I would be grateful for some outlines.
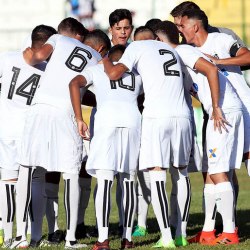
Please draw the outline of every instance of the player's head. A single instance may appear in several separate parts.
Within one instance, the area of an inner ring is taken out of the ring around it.
[[[193,43],[195,37],[201,33],[199,32],[207,32],[208,26],[208,19],[204,11],[192,9],[193,10],[188,10],[184,12],[183,11],[183,15],[181,19],[181,24],[179,30],[185,38],[187,43]]]
[[[57,33],[57,32],[53,27],[45,25],[37,25],[32,31],[31,36],[32,48],[39,48],[47,41],[49,37]]]
[[[155,33],[159,39],[160,41],[173,44],[175,45],[179,44],[179,32],[176,26],[173,22],[169,21],[162,21],[162,22],[158,24],[155,28]]]
[[[82,41],[89,31],[78,21],[74,18],[70,17],[63,19],[58,26],[58,33],[66,36],[75,38],[81,41]]]
[[[97,29],[88,33],[85,37],[83,43],[91,47],[100,53],[102,57],[107,54],[111,47],[111,43],[109,37],[101,30]]]
[[[113,46],[110,50],[108,55],[109,59],[113,62],[118,62],[119,60],[122,56],[126,48],[126,46],[118,44],[118,45]]]
[[[141,26],[137,28],[134,33],[134,39],[135,41],[144,40],[155,40],[156,38],[156,37],[153,31],[149,28],[145,26]]]
[[[132,15],[130,11],[126,9],[117,9],[111,13],[109,17],[109,22],[110,26],[109,31],[112,37],[111,38],[113,45],[119,44],[126,45],[127,42],[130,37],[133,30],[132,17]]]
[[[170,13],[174,18],[174,22],[177,26],[177,28],[180,24],[182,15],[184,14],[182,13],[188,10],[194,9],[198,9],[199,11],[200,7],[198,5],[191,1],[185,1],[181,3],[174,8]]]
[[[155,32],[155,28],[160,22],[161,24],[161,20],[157,18],[153,18],[149,20],[148,20],[145,25],[145,26],[149,28],[154,32]]]

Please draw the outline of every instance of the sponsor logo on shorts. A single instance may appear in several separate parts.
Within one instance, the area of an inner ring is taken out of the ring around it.
[[[213,148],[215,149],[209,149],[210,154],[209,158],[215,158],[216,156],[215,151],[216,153],[217,148]]]

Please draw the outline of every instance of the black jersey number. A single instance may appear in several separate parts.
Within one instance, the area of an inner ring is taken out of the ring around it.
[[[87,64],[87,60],[83,53],[86,54],[89,59],[93,58],[92,57],[92,54],[87,50],[84,49],[80,47],[75,47],[75,48],[70,55],[65,63],[68,68],[72,70],[77,72],[81,72],[85,67]],[[77,61],[77,65],[76,63]]]
[[[163,64],[164,74],[167,76],[180,76],[180,72],[176,70],[171,70],[168,68],[176,64],[177,64],[177,60],[173,52],[168,50],[162,49],[159,50],[160,55],[169,54],[173,57],[173,58],[167,61]]]
[[[135,89],[135,77],[134,73],[130,72],[125,72],[125,74],[127,74],[131,76],[131,85],[128,85],[124,84],[122,78],[118,79],[120,80],[113,81],[115,80],[110,80],[111,88],[112,89],[117,89],[117,84],[118,82],[118,86],[121,88],[128,89],[126,90],[134,91]]]
[[[33,98],[38,85],[40,79],[40,75],[36,74],[32,74],[28,79],[17,88],[16,93],[15,91],[17,80],[21,69],[16,67],[12,67],[13,75],[10,86],[8,94],[8,99],[12,99],[14,94],[22,96],[26,98],[27,98],[27,100],[26,104],[29,105],[31,104]],[[29,85],[30,87],[29,91],[25,91],[25,90]]]

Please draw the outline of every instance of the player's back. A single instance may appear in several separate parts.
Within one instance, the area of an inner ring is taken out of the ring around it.
[[[137,41],[130,44],[119,62],[121,62],[129,68],[135,67],[142,78],[145,95],[145,98],[143,115],[149,117],[156,117],[160,118],[169,117],[190,117],[190,112],[184,96],[184,90],[182,78],[182,73],[179,58],[175,50],[166,44],[158,41],[147,40],[145,41]]]
[[[141,115],[139,111],[137,103],[137,99],[138,95],[142,92],[142,86],[141,77],[137,73],[133,72],[126,72],[119,80],[115,81],[111,81],[108,77],[104,71],[104,68],[102,64],[100,64],[90,67],[83,72],[84,77],[87,79],[87,82],[93,82],[94,91],[96,96],[97,104],[97,112],[95,118],[95,127],[101,126],[118,127],[136,127],[140,126],[141,120]]]
[[[95,64],[101,59],[99,53],[75,39],[60,35],[54,35],[46,42],[54,47],[54,50],[49,61],[44,75],[38,89],[37,95],[35,99],[35,103],[43,103],[52,105],[58,107],[71,107],[71,104],[68,85],[70,81],[78,74],[82,72],[87,67]]]
[[[21,135],[27,110],[32,102],[43,72],[36,68],[29,65],[24,61],[22,52],[9,52],[7,53],[3,53],[0,57],[0,66],[1,86],[0,111],[1,115],[0,118],[0,137],[5,138],[11,138],[9,139],[17,138]]]

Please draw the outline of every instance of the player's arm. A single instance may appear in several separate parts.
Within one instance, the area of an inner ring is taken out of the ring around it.
[[[225,124],[229,124],[223,116],[221,108],[219,107],[220,93],[220,89],[218,73],[218,69],[215,65],[200,57],[195,64],[195,69],[207,77],[211,92],[212,105],[213,111],[212,115],[212,119],[214,119],[214,130],[218,129],[221,134],[221,128],[225,129],[227,131]]]
[[[52,53],[53,52],[53,48],[52,45],[48,44],[44,44],[40,49],[36,50],[34,50],[30,48],[26,48],[23,53],[24,58],[27,63],[31,65],[35,65],[44,61],[47,60]]]
[[[110,79],[111,80],[116,80],[120,79],[125,72],[129,70],[128,69],[125,65],[121,63],[113,64],[108,57],[106,57],[102,59],[104,67],[106,73]]]
[[[81,105],[81,101],[80,88],[86,86],[87,82],[84,76],[80,75],[78,75],[72,79],[69,85],[69,86],[71,101],[75,115],[76,120],[79,134],[85,139],[89,139],[89,133],[87,124],[83,121]]]

